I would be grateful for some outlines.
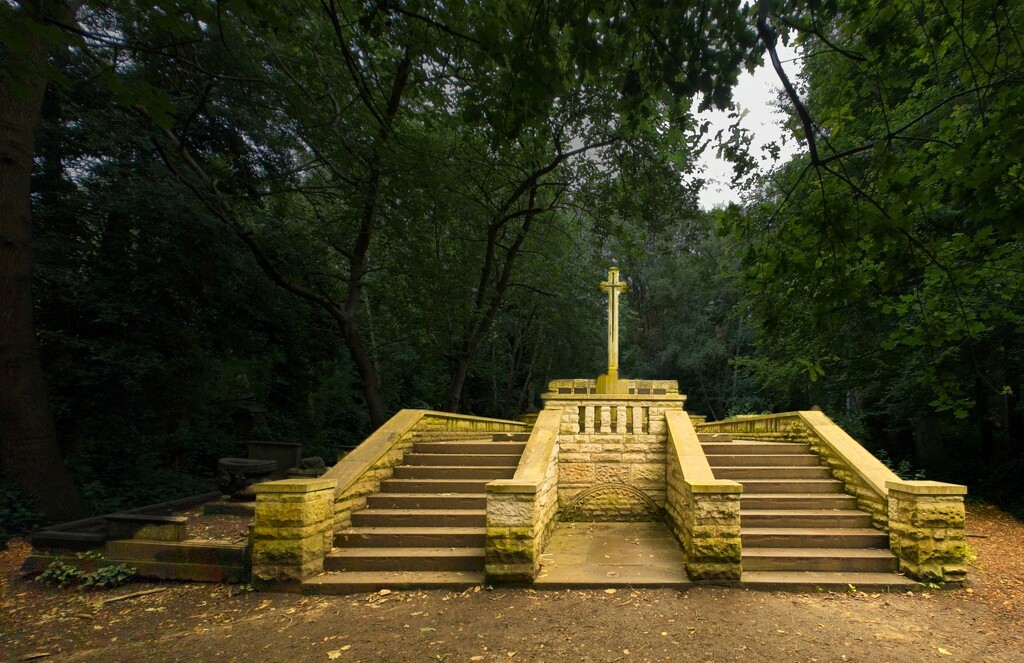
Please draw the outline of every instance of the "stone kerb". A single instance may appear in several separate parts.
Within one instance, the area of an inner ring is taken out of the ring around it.
[[[691,580],[732,584],[740,581],[742,570],[741,561],[742,549],[740,525],[740,501],[743,486],[735,481],[715,479],[691,422],[686,413],[679,411],[666,412],[668,435],[668,483],[666,510],[672,530],[683,546],[686,557],[686,571]]]
[[[487,577],[491,582],[514,583],[531,583],[540,571],[540,556],[555,524],[558,510],[557,494],[558,476],[558,434],[561,417],[561,411],[548,408],[540,413],[513,478],[496,480],[487,484],[485,565]]]
[[[322,572],[324,557],[331,547],[333,534],[333,507],[336,481],[320,479],[289,479],[253,485],[256,496],[255,518],[252,533],[252,577],[256,583],[278,582],[296,583]]]
[[[966,486],[930,481],[909,481],[898,480],[887,482],[889,519],[890,548],[899,559],[900,571],[919,581],[935,583],[963,583],[966,579],[966,571],[965,513],[963,497],[967,492]]]

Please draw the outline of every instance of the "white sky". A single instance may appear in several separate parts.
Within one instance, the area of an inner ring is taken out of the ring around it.
[[[776,165],[761,147],[773,141],[778,141],[782,147],[780,157],[782,163],[804,148],[790,135],[783,145],[781,141],[783,131],[781,126],[784,116],[778,108],[778,95],[782,90],[782,85],[766,56],[765,63],[752,74],[743,73],[733,93],[734,101],[747,113],[740,124],[755,135],[751,153],[754,157],[763,159],[760,165],[765,171]],[[706,210],[733,201],[739,203],[739,193],[731,188],[732,165],[717,157],[715,148],[711,146],[704,153],[699,162],[703,168],[706,184],[700,195],[700,206]],[[800,62],[794,49],[779,44],[779,55],[788,77],[795,83],[800,69]],[[730,123],[727,112],[715,111],[702,113],[698,119],[711,119],[710,136],[714,136],[719,129],[726,129]]]

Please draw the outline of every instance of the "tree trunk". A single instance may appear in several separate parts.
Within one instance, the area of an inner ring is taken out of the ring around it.
[[[469,356],[460,354],[455,360],[452,372],[452,377],[446,406],[446,410],[450,412],[456,413],[460,412],[462,401],[463,391],[468,373],[470,358]]]
[[[24,75],[20,86],[0,74],[0,462],[4,477],[38,500],[44,515],[57,520],[70,519],[82,514],[81,498],[68,471],[61,460],[34,328],[31,286],[31,174],[33,163],[34,135],[39,121],[46,82],[44,71],[49,46],[29,24],[43,16],[26,16],[32,9],[14,13],[21,49],[8,49],[1,70],[9,75]],[[56,20],[69,20],[74,10],[66,5],[44,3]]]

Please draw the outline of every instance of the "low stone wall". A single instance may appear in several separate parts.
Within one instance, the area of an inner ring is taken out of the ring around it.
[[[486,574],[490,582],[513,583],[530,583],[540,571],[540,556],[557,521],[558,508],[559,456],[558,439],[561,411],[554,409],[546,409],[539,414],[513,479],[498,479],[487,484]]]
[[[715,479],[690,421],[685,412],[671,411],[666,413],[668,433],[667,458],[667,496],[665,507],[669,524],[677,538],[682,542],[686,558],[686,571],[691,580],[726,583],[739,582],[741,574],[740,500],[743,487],[735,481]]]
[[[924,482],[902,480],[820,411],[800,411],[771,415],[753,416],[697,425],[698,432],[732,434],[734,438],[773,441],[805,442],[830,466],[833,477],[843,482],[847,493],[857,497],[858,507],[871,514],[874,526],[890,534],[890,550],[899,557],[901,570],[910,577],[926,582],[960,583],[966,578],[966,555],[963,498],[967,490],[965,486],[930,481]]]
[[[963,500],[966,490],[965,486],[929,481],[900,481],[887,482],[890,536],[890,549],[900,558],[900,571],[920,581],[935,583],[961,583],[966,580],[965,510]]]

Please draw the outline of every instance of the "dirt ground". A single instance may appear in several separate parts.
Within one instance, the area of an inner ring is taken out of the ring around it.
[[[1024,524],[985,504],[968,506],[968,541],[977,557],[972,563],[971,588],[906,594],[831,593],[791,594],[720,588],[558,591],[478,588],[457,594],[441,591],[386,592],[340,597],[312,597],[252,592],[241,586],[136,582],[116,589],[86,592],[52,589],[20,576],[17,568],[28,549],[21,543],[0,554],[0,658],[17,661],[341,661],[625,661],[1024,661]]]

